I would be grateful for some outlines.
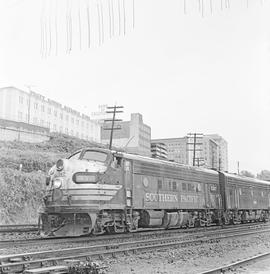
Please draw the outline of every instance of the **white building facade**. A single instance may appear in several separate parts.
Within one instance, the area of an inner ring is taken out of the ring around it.
[[[96,142],[100,142],[100,126],[97,122],[90,119],[90,117],[75,110],[67,106],[63,106],[57,102],[46,98],[40,94],[32,91],[28,92],[12,87],[0,88],[0,118],[13,121],[22,122],[43,127],[49,128],[51,132],[55,132],[62,133],[83,139]]]

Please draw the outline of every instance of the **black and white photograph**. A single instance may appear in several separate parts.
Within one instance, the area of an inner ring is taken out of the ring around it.
[[[233,273],[238,274],[270,274],[270,15],[270,0],[0,0],[0,274],[199,274]]]

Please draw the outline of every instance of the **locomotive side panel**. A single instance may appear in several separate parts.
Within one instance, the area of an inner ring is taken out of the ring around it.
[[[170,210],[177,209],[195,210],[204,209],[218,209],[222,207],[221,197],[219,191],[218,174],[214,172],[209,172],[209,173],[192,169],[190,167],[180,166],[176,168],[162,165],[157,165],[135,161],[134,162],[134,175],[133,198],[133,204],[135,208],[148,209],[166,209]],[[207,195],[208,188],[212,190]],[[205,185],[209,183],[209,187]]]
[[[134,202],[133,204],[136,209],[178,209],[178,201],[179,197],[178,196],[177,189],[173,190],[165,187],[166,183],[166,179],[161,177],[141,175],[142,174],[134,174],[134,189],[133,198]],[[172,185],[172,179],[171,182]],[[174,186],[177,187],[177,185]]]

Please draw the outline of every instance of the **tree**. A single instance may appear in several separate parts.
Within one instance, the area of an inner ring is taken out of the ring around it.
[[[244,170],[243,169],[240,173],[240,175],[247,177],[255,178],[255,175],[248,171]]]
[[[258,175],[257,173],[257,178],[263,180],[270,181],[270,171],[268,170],[262,170]]]

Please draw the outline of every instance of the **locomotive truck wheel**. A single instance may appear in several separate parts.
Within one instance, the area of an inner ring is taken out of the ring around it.
[[[200,221],[199,219],[196,219],[194,223],[194,227],[196,227],[196,228],[201,226]]]

